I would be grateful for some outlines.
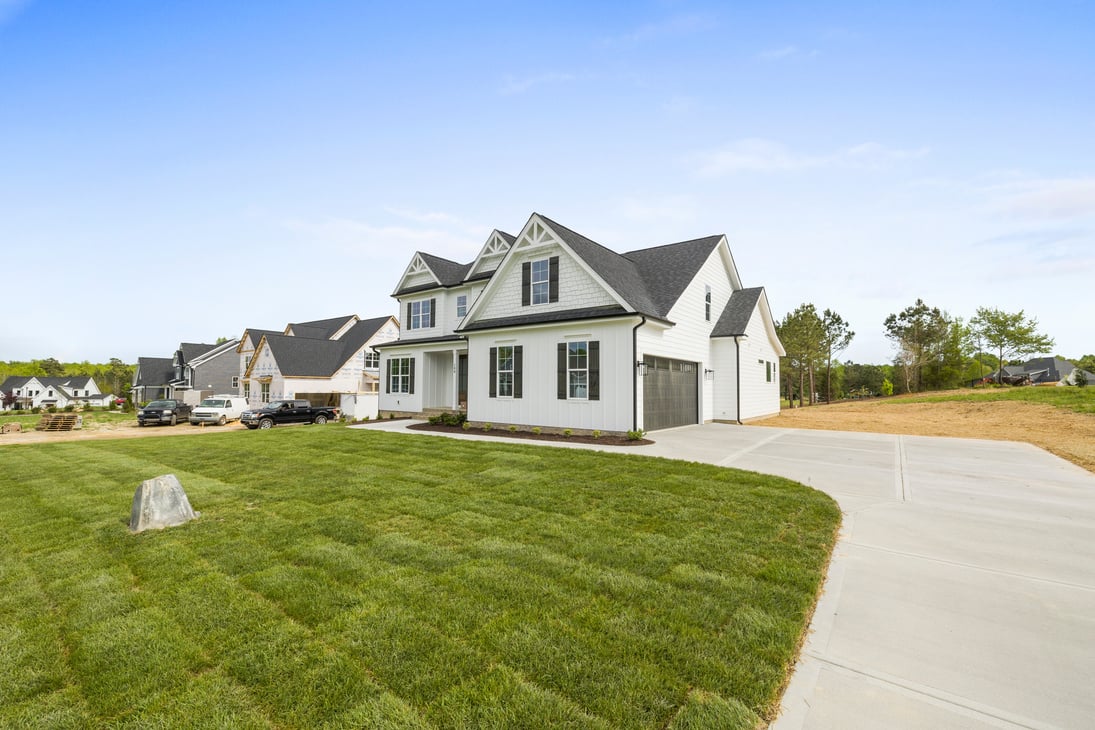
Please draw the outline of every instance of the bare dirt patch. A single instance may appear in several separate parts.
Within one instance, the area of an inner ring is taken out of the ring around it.
[[[785,410],[778,416],[753,423],[760,426],[969,438],[1028,442],[1095,473],[1095,416],[1073,412],[1047,405],[1012,401],[911,403],[896,399],[853,401]]]
[[[55,432],[36,431],[31,427],[21,432],[0,435],[0,446],[5,445],[63,442],[116,438],[132,438],[157,436],[192,435],[221,432],[246,428],[237,422],[223,426],[193,426],[185,423],[174,426],[152,426],[138,427],[134,416],[134,421],[92,424],[78,430]]]

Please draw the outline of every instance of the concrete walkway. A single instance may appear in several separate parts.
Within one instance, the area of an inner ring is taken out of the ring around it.
[[[785,476],[824,491],[836,499],[844,512],[843,528],[805,646],[773,730],[885,728],[1095,728],[1095,475],[1039,449],[1023,443],[786,429],[710,424],[656,432],[653,446],[600,449],[691,460]],[[402,430],[407,421],[371,426]]]

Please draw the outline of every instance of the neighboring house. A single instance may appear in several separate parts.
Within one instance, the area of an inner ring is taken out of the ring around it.
[[[384,382],[380,399],[381,413],[414,414],[465,408],[470,422],[610,431],[649,430],[712,421],[742,422],[779,413],[778,360],[784,354],[763,288],[744,289],[724,235],[720,235],[618,254],[539,214],[533,214],[517,236],[495,230],[472,262],[461,264],[420,252],[413,256],[394,292],[404,318],[399,340],[380,346]]]
[[[1072,380],[1073,371],[1078,369],[1076,365],[1069,361],[1055,357],[1043,357],[1032,359],[1020,365],[1008,365],[1003,367],[1003,381],[1013,383],[1028,382],[1033,385],[1064,383],[1069,384],[1075,384]],[[1095,386],[1095,375],[1087,371],[1080,371],[1085,374],[1088,383]],[[996,381],[1000,371],[996,371],[979,382]]]
[[[6,379],[0,388],[3,393],[12,393],[15,399],[10,408],[28,409],[38,407],[46,408],[50,407],[63,408],[69,405],[89,405],[99,407],[109,404],[113,398],[113,394],[102,394],[93,378],[89,376],[65,376],[57,377],[35,376],[13,376]]]
[[[192,406],[198,404],[207,395],[237,393],[239,372],[236,351],[239,341],[233,339],[218,344],[196,343],[182,343],[171,358],[158,358],[140,357],[134,373],[132,398],[139,404],[162,398],[176,398]]]
[[[146,403],[158,399],[174,397],[171,382],[174,378],[173,358],[139,357],[137,365],[134,371],[131,392],[132,401],[137,404]]]
[[[330,319],[290,324],[282,331],[247,329],[243,334],[236,349],[240,378],[240,392],[252,406],[284,398],[309,399],[313,404],[338,406],[346,416],[354,418],[374,418],[378,415],[379,356],[374,346],[398,338],[399,323],[392,315],[363,320],[354,315]]]
[[[215,394],[237,394],[239,387],[238,359],[236,352],[239,340],[232,339],[215,345],[191,343],[181,343],[172,360],[172,379],[171,384],[175,397],[192,406],[198,405],[203,398]]]

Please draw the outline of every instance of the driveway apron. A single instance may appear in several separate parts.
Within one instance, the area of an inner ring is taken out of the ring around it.
[[[1033,446],[1011,442],[816,431],[710,424],[655,433],[656,444],[641,451],[785,476],[830,494],[841,506],[845,519],[825,587],[774,729],[823,728],[1089,728],[1095,726],[1095,475]]]
[[[1095,475],[1035,447],[1023,443],[707,424],[657,431],[652,446],[599,449],[682,459],[785,476],[830,494],[843,509],[843,523],[824,589],[773,730],[911,728],[1095,728]]]

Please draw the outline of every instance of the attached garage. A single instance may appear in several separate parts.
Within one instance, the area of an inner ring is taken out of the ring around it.
[[[643,396],[643,421],[645,430],[650,431],[699,423],[698,363],[646,355],[644,359]]]

